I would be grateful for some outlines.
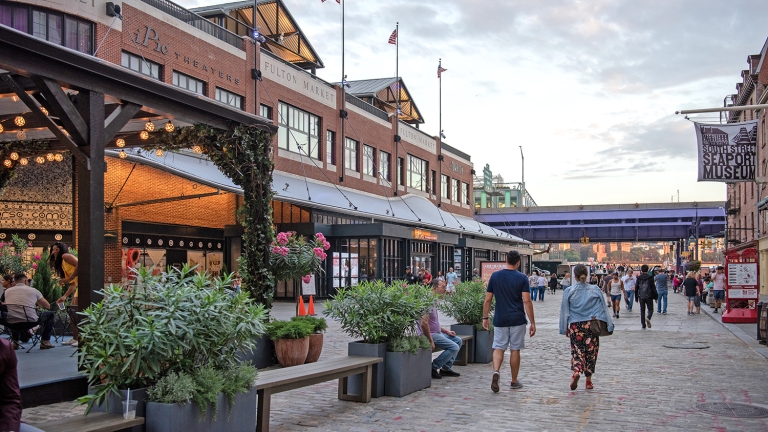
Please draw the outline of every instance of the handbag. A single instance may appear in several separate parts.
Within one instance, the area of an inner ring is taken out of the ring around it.
[[[607,322],[597,319],[594,315],[590,322],[590,331],[594,334],[600,336],[609,336],[613,334],[613,331],[609,331],[608,328]]]

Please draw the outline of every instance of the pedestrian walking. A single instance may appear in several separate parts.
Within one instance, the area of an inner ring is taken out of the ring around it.
[[[721,303],[725,297],[725,280],[724,267],[718,266],[715,274],[712,278],[713,282],[713,297],[715,305],[714,313],[718,313],[718,309],[721,307]]]
[[[675,274],[673,280],[673,285],[674,293],[678,293],[682,281],[681,280],[679,276],[680,275]]]
[[[657,309],[657,313],[662,313],[660,314],[666,315],[667,311],[668,297],[668,277],[666,271],[661,271],[654,277],[654,281],[658,294]]]
[[[612,303],[610,299],[610,288],[611,278],[606,275],[603,280],[602,285],[602,290],[607,299],[606,301],[607,305],[606,307],[611,307]]]
[[[539,279],[538,275],[538,271],[533,271],[529,277],[528,276],[529,282],[529,288],[532,302],[537,300]]]
[[[641,324],[643,329],[652,327],[651,320],[653,313],[653,301],[659,298],[656,290],[653,277],[648,272],[648,265],[641,265],[641,273],[637,278],[637,282],[635,292],[640,308],[640,314]]]
[[[625,300],[626,306],[628,311],[631,311],[633,307],[635,298],[635,287],[637,280],[635,276],[634,277],[634,272],[630,271],[622,280],[624,284],[625,292]]]
[[[571,278],[568,274],[564,276],[565,277],[561,280],[560,285],[561,285],[563,290],[564,290],[570,286],[571,286]]]
[[[582,372],[586,378],[586,389],[593,389],[592,377],[594,373],[599,350],[599,335],[592,332],[590,326],[591,320],[598,320],[606,322],[609,331],[613,331],[614,327],[613,323],[603,307],[603,295],[601,290],[597,285],[586,284],[588,273],[587,268],[581,264],[574,266],[574,284],[563,291],[559,324],[559,333],[569,337],[571,344],[571,368],[573,372],[570,385],[570,390],[576,390]]]
[[[547,279],[545,278],[543,274],[540,274],[538,280],[538,297],[539,301],[543,301],[544,297],[545,291],[548,285]]]
[[[453,266],[452,268],[451,266],[445,276],[446,284],[446,293],[451,294],[455,292],[455,285],[458,280],[458,274],[454,272]]]
[[[687,315],[694,315],[693,308],[694,310],[696,296],[699,294],[699,289],[698,284],[696,280],[694,272],[689,272],[683,282],[683,287],[684,293],[688,301],[688,310]]]
[[[484,329],[489,330],[489,314],[491,304],[495,296],[495,310],[493,318],[494,331],[493,352],[493,372],[491,388],[493,392],[499,392],[500,367],[503,362],[506,349],[510,349],[511,389],[518,389],[524,387],[518,378],[520,363],[520,350],[525,349],[525,342],[526,324],[530,321],[529,336],[534,337],[536,330],[533,306],[530,296],[529,281],[524,274],[519,272],[521,256],[518,251],[512,250],[507,255],[506,268],[492,274],[489,280],[483,310],[482,324]]]
[[[626,296],[625,289],[623,283],[619,277],[619,273],[614,271],[613,278],[609,281],[610,287],[610,295],[613,313],[613,316],[618,319],[619,318],[620,306],[622,295]]]
[[[555,293],[558,283],[557,277],[555,273],[550,274],[549,287],[551,294],[555,294]]]
[[[694,301],[694,305],[696,309],[696,314],[700,314],[701,300],[701,296],[704,290],[704,284],[702,280],[702,275],[698,272],[694,275],[697,282],[697,293],[696,297]]]

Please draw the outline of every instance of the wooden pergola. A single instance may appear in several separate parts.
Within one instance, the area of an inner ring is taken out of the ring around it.
[[[83,310],[97,299],[92,292],[102,288],[104,281],[104,196],[105,148],[114,147],[114,138],[124,136],[128,147],[146,143],[136,137],[137,127],[149,119],[173,119],[177,126],[207,124],[215,128],[228,129],[240,124],[255,125],[273,133],[277,130],[269,120],[143,75],[94,57],[65,48],[0,25],[0,99],[14,95],[24,104],[25,112],[12,112],[7,109],[10,105],[0,103],[0,119],[24,115],[27,119],[24,130],[37,129],[37,137],[50,140],[50,149],[67,149],[75,158],[75,182],[78,195],[75,209],[77,246],[79,255],[79,309]],[[13,125],[9,125],[5,131],[14,131]]]

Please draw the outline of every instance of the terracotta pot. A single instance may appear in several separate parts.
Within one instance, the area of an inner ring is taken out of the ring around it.
[[[289,367],[303,364],[306,360],[309,349],[309,336],[302,339],[278,339],[274,341],[275,345],[275,351],[279,364],[283,367]]]
[[[321,354],[323,343],[323,333],[317,333],[309,335],[309,348],[307,357],[304,363],[311,363],[316,362],[319,358]]]

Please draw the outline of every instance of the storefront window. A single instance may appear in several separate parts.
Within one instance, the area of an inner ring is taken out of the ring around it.
[[[279,114],[277,119],[279,124],[278,137],[278,147],[292,152],[301,154],[319,160],[319,139],[320,121],[318,117],[307,112],[281,102],[279,102]]]
[[[378,239],[360,239],[356,238],[350,239],[345,238],[337,241],[338,247],[331,251],[331,266],[332,286],[336,288],[352,286],[356,285],[363,281],[374,280],[378,278],[379,274],[377,266],[378,250],[377,251]]]
[[[439,261],[440,259],[438,270],[442,271],[444,276],[447,273],[449,268],[454,267],[454,247],[450,245],[440,245],[439,250],[440,248]],[[458,273],[458,270],[453,269]]]
[[[412,272],[417,273],[419,269],[427,269],[434,274],[435,272],[433,265],[434,257],[434,243],[415,241],[411,242],[411,266]]]
[[[452,179],[451,197],[449,197],[455,201],[459,201],[459,196],[460,198],[459,191],[459,183],[460,183],[458,179]]]
[[[405,273],[403,262],[403,243],[401,240],[389,239],[382,239],[382,261],[383,265],[382,274],[382,278],[386,283],[390,283],[395,280],[401,280]]]

